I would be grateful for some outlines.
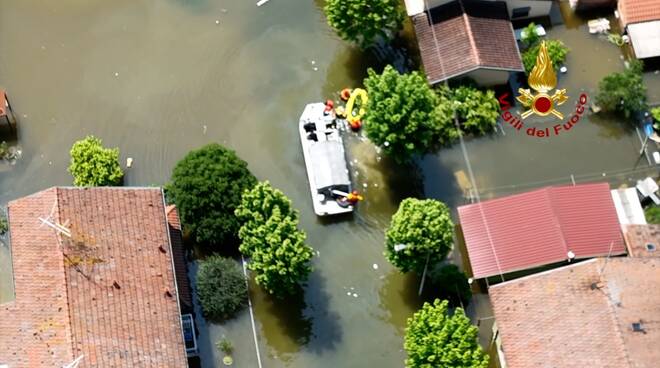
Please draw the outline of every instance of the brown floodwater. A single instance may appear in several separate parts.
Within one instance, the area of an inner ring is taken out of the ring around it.
[[[250,285],[263,367],[400,367],[405,356],[401,346],[405,321],[419,306],[417,277],[399,274],[383,257],[383,233],[401,198],[425,194],[455,206],[466,202],[453,173],[467,170],[465,156],[458,145],[424,157],[417,168],[402,168],[381,157],[370,143],[357,135],[347,140],[355,184],[364,191],[367,199],[353,217],[323,222],[313,215],[297,132],[297,119],[306,103],[333,97],[345,86],[358,86],[373,58],[339,41],[325,24],[320,1],[274,0],[259,8],[250,0],[115,0],[61,0],[56,2],[0,0],[0,85],[6,88],[19,120],[18,144],[23,156],[15,165],[0,169],[0,204],[54,185],[70,185],[67,154],[73,142],[91,133],[103,139],[106,145],[120,147],[122,160],[133,157],[133,167],[126,172],[126,185],[158,185],[168,182],[172,167],[188,150],[216,141],[236,150],[259,179],[268,179],[290,197],[301,212],[301,225],[315,251],[314,270],[301,298],[277,303]],[[570,183],[572,173],[578,181],[606,179],[617,185],[639,178],[649,165],[637,155],[640,144],[634,130],[627,129],[622,120],[588,115],[568,133],[547,139],[531,138],[504,125],[504,134],[466,141],[466,149],[483,198],[530,189],[546,184]],[[582,90],[593,96],[598,78],[624,67],[618,48],[588,33],[580,22],[570,27],[558,26],[550,30],[550,36],[560,38],[573,50],[568,56],[568,73],[560,77],[560,88],[567,88],[571,105]],[[213,344],[224,335],[235,343],[235,367],[257,367],[249,314],[246,310],[235,319],[219,325],[205,324],[200,320],[200,351],[204,367],[220,366],[221,355]],[[8,247],[0,245],[0,301],[12,298]],[[469,309],[473,317],[491,317],[486,297],[478,294]],[[482,323],[482,342],[488,342],[490,323]],[[660,90],[660,79],[649,73],[654,92]]]

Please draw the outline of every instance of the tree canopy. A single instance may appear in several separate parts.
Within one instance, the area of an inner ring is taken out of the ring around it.
[[[204,243],[222,245],[233,243],[236,237],[240,224],[234,213],[235,209],[239,205],[243,191],[251,188],[258,182],[248,169],[247,163],[239,158],[234,151],[214,143],[188,153],[174,168],[171,183],[168,187],[168,197],[172,199],[179,209],[182,221],[191,232],[197,242]]]
[[[247,287],[241,267],[236,262],[231,259],[218,256],[212,256],[200,262],[197,278],[197,292],[205,316],[210,319],[217,321],[231,317],[245,305],[247,301]]]
[[[448,302],[436,299],[433,304],[425,303],[421,309],[408,319],[404,341],[404,347],[408,355],[405,362],[406,368],[426,368],[441,367],[464,368],[488,368],[489,358],[478,343],[478,328],[470,323],[462,308],[457,308],[451,317],[448,312]]]
[[[561,40],[545,40],[549,56],[553,66],[556,70],[563,64],[569,51],[568,46],[567,48]],[[529,74],[535,65],[541,43],[537,41],[536,43],[530,46],[527,50],[523,52],[522,57],[523,64],[525,68],[526,73]]]
[[[643,111],[647,108],[646,89],[642,76],[643,64],[639,61],[633,60],[625,71],[608,75],[601,80],[599,84],[598,92],[596,96],[596,102],[604,111],[618,114],[628,118],[633,117],[635,113]]]
[[[93,136],[87,136],[87,137],[74,143],[70,151],[71,160],[68,170],[74,178],[74,186],[116,186],[122,184],[123,174],[119,161],[119,148],[104,148],[102,144],[102,140]]]
[[[313,256],[313,249],[305,244],[306,234],[298,228],[298,213],[293,208],[290,200],[280,191],[274,188],[266,181],[258,184],[252,189],[243,194],[241,204],[235,211],[236,215],[242,223],[239,235],[241,242],[239,250],[251,259],[247,267],[256,273],[255,281],[271,294],[282,298],[295,292],[299,283],[306,280],[312,269],[309,262]]]
[[[536,24],[533,22],[529,24],[529,25],[525,27],[521,33],[521,39],[525,45],[530,46],[535,45],[539,40],[540,42],[540,37],[537,32],[536,29]]]
[[[461,130],[468,134],[481,135],[488,133],[494,130],[498,120],[500,108],[499,103],[493,90],[482,91],[474,87],[466,86],[461,86],[451,89],[443,85],[437,88],[437,92],[441,97],[441,104],[450,103],[455,112],[461,126]]]
[[[366,113],[364,117],[366,134],[372,142],[381,147],[389,155],[399,162],[404,162],[410,159],[413,155],[426,153],[443,144],[447,144],[457,138],[459,134],[453,123],[453,112],[450,104],[442,103],[439,97],[430,87],[423,76],[418,71],[407,74],[400,74],[392,67],[388,65],[380,75],[369,68],[368,76],[364,81],[369,97],[366,107]]]
[[[379,37],[385,40],[391,39],[402,29],[405,16],[405,12],[399,0],[327,0],[324,9],[328,23],[337,33],[344,40],[355,43],[361,47],[365,48],[375,43]]]
[[[428,258],[430,266],[444,259],[451,248],[453,243],[453,224],[451,220],[449,208],[443,203],[432,199],[423,200],[412,198],[407,198],[401,202],[399,208],[392,218],[391,223],[386,233],[386,248],[385,255],[389,261],[403,272],[414,271],[421,273],[425,266]]]

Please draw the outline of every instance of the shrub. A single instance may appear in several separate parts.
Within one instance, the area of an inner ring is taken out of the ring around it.
[[[643,111],[647,108],[646,101],[646,87],[643,81],[642,76],[643,64],[636,60],[631,62],[629,66],[624,72],[618,73],[613,73],[605,77],[600,81],[598,91],[596,98],[596,102],[604,111],[619,114],[626,118],[632,118],[635,113]]]
[[[546,43],[548,54],[555,69],[558,69],[565,60],[569,50],[560,40],[547,40]],[[522,54],[522,58],[526,73],[529,74],[535,65],[541,43],[539,42],[531,47]]]
[[[231,352],[232,354],[234,348],[232,343],[230,340],[223,336],[224,337],[220,340],[216,342],[216,347],[225,354],[227,355],[231,355]]]
[[[651,109],[651,115],[655,121],[656,123],[660,123],[660,107],[656,107],[656,108]]]
[[[433,304],[425,303],[421,309],[408,319],[404,341],[404,347],[408,355],[405,362],[406,368],[450,367],[455,368],[484,368],[488,367],[489,358],[478,343],[478,328],[470,323],[462,308],[457,308],[451,317],[448,312],[448,302],[435,299]]]
[[[239,204],[243,191],[252,188],[256,183],[256,179],[248,169],[247,163],[239,158],[235,152],[218,144],[210,144],[197,150],[191,151],[174,168],[171,183],[168,187],[167,194],[177,206],[182,220],[197,241],[201,243],[222,244],[231,243],[235,240],[240,224],[233,212]]]
[[[8,222],[5,214],[4,211],[0,210],[0,235],[4,235],[9,229]]]
[[[258,183],[252,190],[244,192],[241,204],[236,210],[236,215],[243,223],[239,232],[241,243],[239,250],[251,259],[247,267],[256,273],[255,281],[268,292],[278,297],[283,297],[294,293],[299,283],[306,280],[311,270],[309,263],[313,255],[313,249],[305,244],[306,234],[298,228],[298,213],[292,208],[291,201],[280,191],[274,188],[267,182]]]
[[[433,286],[433,290],[441,300],[448,300],[452,306],[467,306],[472,298],[472,292],[467,278],[464,273],[460,271],[456,265],[450,264],[437,268],[433,268],[429,273],[429,277]]]
[[[430,151],[440,145],[449,143],[458,137],[458,133],[454,125],[451,104],[441,104],[440,99],[429,86],[425,78],[416,71],[409,74],[400,74],[392,67],[388,65],[380,75],[369,69],[368,76],[364,81],[369,97],[366,107],[366,113],[364,117],[366,133],[370,140],[383,148],[385,152],[399,162],[407,161],[415,154],[422,154]]]
[[[459,120],[461,128],[465,133],[477,135],[482,135],[494,130],[499,116],[499,103],[493,90],[482,91],[474,87],[462,86],[454,89],[450,89],[443,85],[436,90],[441,97],[442,103],[450,103],[454,110]]]
[[[237,263],[231,259],[218,256],[212,256],[200,262],[197,278],[197,293],[203,310],[204,316],[212,320],[221,320],[231,317],[245,305],[247,300],[247,287],[241,267]]]
[[[647,222],[653,224],[660,224],[660,207],[656,206],[655,206],[645,209],[645,217]]]
[[[524,44],[529,47],[530,46],[537,44],[540,39],[540,37],[537,32],[536,29],[536,24],[532,22],[528,26],[524,28],[521,34],[521,39]]]
[[[386,248],[385,255],[389,261],[403,272],[414,271],[421,273],[425,266],[428,258],[429,265],[433,265],[445,258],[452,246],[453,238],[453,224],[450,217],[449,209],[444,203],[431,199],[424,200],[409,198],[402,201],[397,212],[393,215],[390,226],[386,233]],[[401,247],[398,251],[396,247]]]
[[[119,148],[112,149],[104,148],[102,144],[102,140],[93,136],[89,136],[74,143],[70,151],[71,161],[68,170],[74,178],[74,185],[79,186],[112,186],[121,185],[123,174],[119,161]]]
[[[379,37],[387,40],[392,38],[402,29],[405,13],[399,0],[327,0],[324,9],[328,23],[337,33],[344,40],[357,43],[360,47],[365,48],[375,43]]]

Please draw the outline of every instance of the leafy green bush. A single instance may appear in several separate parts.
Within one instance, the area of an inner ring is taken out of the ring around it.
[[[604,111],[619,114],[626,118],[632,118],[635,113],[643,111],[647,108],[646,99],[646,87],[643,81],[642,76],[643,64],[639,61],[633,60],[625,71],[620,73],[613,73],[605,77],[600,81],[598,92],[596,98],[596,102]]]
[[[392,38],[402,29],[405,13],[399,0],[327,0],[324,9],[328,23],[337,33],[344,40],[355,43],[364,48],[374,44],[379,37],[387,40]]]
[[[536,29],[536,24],[532,22],[528,26],[524,28],[521,34],[521,39],[524,44],[529,47],[530,46],[537,44],[540,39],[540,37],[537,32]]]
[[[0,210],[0,235],[4,235],[9,229],[8,222],[5,214],[4,211]]]
[[[438,268],[434,268],[428,273],[432,284],[432,289],[438,298],[449,301],[452,306],[468,305],[472,297],[472,292],[467,278],[464,273],[460,271],[456,265],[450,264]]]
[[[223,336],[224,337],[220,340],[216,342],[216,347],[226,355],[231,355],[231,352],[232,354],[234,348],[232,343],[230,340]]]
[[[243,307],[244,307],[247,301],[247,287],[242,270],[238,263],[228,258],[224,258],[220,256],[212,256],[200,262],[197,278],[197,293],[203,310],[204,316],[212,320],[222,320],[231,317]]]
[[[453,240],[453,224],[451,220],[449,208],[443,203],[432,199],[423,200],[412,198],[407,198],[401,202],[399,208],[392,218],[390,226],[386,233],[386,246],[385,257],[403,272],[414,271],[421,273],[426,265],[427,257],[431,266],[444,259],[452,246]]]
[[[547,40],[546,43],[548,54],[555,69],[558,69],[565,60],[569,50],[560,40]],[[526,73],[530,73],[535,65],[541,43],[539,42],[528,48],[522,55],[522,60]]]
[[[180,212],[181,218],[196,240],[201,243],[222,244],[232,243],[236,238],[240,223],[233,213],[239,204],[244,190],[252,188],[258,182],[247,167],[247,163],[239,158],[234,151],[214,143],[188,153],[174,168],[171,183],[168,187],[167,195],[176,205]]]
[[[309,263],[313,255],[313,249],[305,244],[306,234],[298,228],[298,212],[292,208],[291,201],[280,191],[273,188],[267,181],[257,184],[252,190],[244,192],[241,203],[234,213],[243,222],[239,234],[241,241],[239,250],[250,258],[248,268],[256,273],[255,281],[271,294],[282,298],[295,292],[300,281],[306,280],[311,270]]]
[[[430,151],[440,145],[449,143],[458,137],[458,132],[453,123],[452,105],[445,103],[441,104],[439,96],[430,88],[426,80],[420,73],[416,72],[401,75],[392,67],[388,65],[380,75],[369,69],[368,76],[364,81],[369,97],[366,107],[365,122],[366,133],[370,140],[380,147],[397,161],[402,162],[409,160],[414,154],[422,154]]]
[[[68,170],[74,178],[74,185],[79,186],[112,186],[121,185],[123,174],[119,161],[119,148],[112,149],[104,148],[102,144],[102,140],[93,136],[89,136],[74,143],[70,151],[71,161]]]
[[[651,114],[656,123],[660,123],[660,107],[656,107],[656,108],[651,109]]]
[[[660,207],[656,206],[655,206],[645,209],[645,217],[647,222],[653,224],[660,224]]]
[[[441,97],[441,103],[450,103],[454,110],[460,122],[461,129],[468,134],[482,135],[494,130],[499,116],[499,103],[493,90],[482,91],[474,87],[461,86],[452,90],[443,85],[437,88],[437,92]]]
[[[406,368],[422,368],[441,367],[464,368],[488,368],[489,358],[478,343],[478,328],[470,323],[462,308],[457,308],[451,317],[448,313],[448,302],[435,299],[433,304],[425,303],[421,309],[408,319],[404,341],[404,347],[408,355],[405,362]]]

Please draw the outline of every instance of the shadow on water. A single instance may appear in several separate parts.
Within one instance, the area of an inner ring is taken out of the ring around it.
[[[367,70],[371,67],[377,67],[377,61],[371,53],[364,51],[357,47],[347,47],[342,49],[335,55],[334,60],[328,65],[327,77],[322,88],[323,97],[338,99],[340,91],[344,88],[352,88],[361,87],[364,79],[367,75]]]
[[[420,277],[414,273],[401,274],[398,270],[394,270],[383,277],[383,284],[379,291],[380,302],[384,315],[382,319],[387,322],[396,327],[398,334],[403,334],[408,316],[409,317],[422,306],[424,300],[417,295],[420,284]]]
[[[635,130],[633,125],[624,118],[611,114],[601,112],[597,114],[589,114],[589,118],[590,122],[599,127],[598,136],[604,138],[616,140],[628,135],[634,134]]]
[[[328,304],[329,296],[326,290],[325,281],[318,271],[311,273],[306,288],[284,300],[277,299],[267,294],[252,282],[250,286],[251,296],[255,310],[260,317],[259,321],[262,325],[262,335],[271,349],[271,353],[283,361],[290,361],[296,353],[303,349],[316,353],[334,349],[341,339],[341,329],[338,323],[339,316],[330,310]]]

